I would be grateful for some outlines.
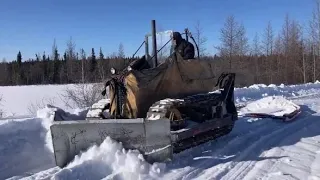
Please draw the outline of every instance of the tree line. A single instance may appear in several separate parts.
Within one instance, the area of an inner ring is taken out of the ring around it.
[[[75,44],[71,37],[67,44],[67,49],[61,55],[54,40],[51,55],[47,55],[45,51],[43,54],[35,54],[35,58],[22,61],[22,52],[18,52],[16,60],[9,62],[3,60],[0,64],[0,85],[4,86],[9,85],[23,85],[46,84],[59,84],[78,83],[99,82],[105,80],[110,74],[111,67],[118,69],[122,69],[126,66],[133,60],[140,57],[132,58],[125,57],[123,44],[120,43],[118,52],[105,57],[101,47],[98,52],[93,48],[88,56],[85,51],[82,47],[78,53],[75,49]]]
[[[232,15],[227,17],[220,31],[220,44],[216,45],[217,54],[212,55],[208,54],[206,47],[207,43],[207,38],[204,33],[199,20],[191,31],[199,47],[200,55],[203,60],[212,61],[214,70],[217,76],[222,72],[229,71],[237,73],[236,84],[241,87],[259,83],[268,84],[296,84],[301,83],[314,82],[319,79],[320,58],[320,0],[318,0],[308,22],[299,22],[288,15],[285,16],[281,30],[277,32],[273,29],[271,21],[266,22],[266,26],[263,32],[257,32],[250,42],[245,26],[241,23]],[[36,54],[34,59],[22,61],[23,54],[19,51],[16,59],[9,62],[4,61],[0,63],[0,85],[60,84],[87,82],[100,82],[105,80],[110,74],[110,68],[123,69],[134,59],[125,56],[124,51],[124,46],[120,42],[118,52],[105,57],[102,49],[91,49],[88,56],[83,48],[78,53],[75,49],[75,44],[71,37],[64,52],[60,53],[54,40],[51,54]]]

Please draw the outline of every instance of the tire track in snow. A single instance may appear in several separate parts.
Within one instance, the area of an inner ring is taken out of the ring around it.
[[[294,156],[287,160],[290,160],[288,161],[294,160],[299,160],[299,155],[300,156],[311,156],[314,158],[312,162],[309,163],[311,164],[306,164],[300,165],[304,167],[295,167],[294,165],[290,165],[294,168],[298,168],[305,171],[305,172],[309,172],[309,176],[312,172],[313,164],[317,163],[317,154],[313,154],[315,149],[319,150],[320,148],[320,144],[319,146],[315,145],[320,143],[316,140],[312,140],[304,141],[302,138],[298,143],[293,145],[294,146],[298,149],[301,149],[296,152],[295,151],[295,149],[289,148],[293,150],[294,151],[289,151],[285,149],[281,150],[281,155],[293,154]],[[297,125],[297,127],[300,126],[300,129],[289,135],[284,137],[285,138],[281,140],[279,144],[291,144],[290,141],[292,141],[292,137],[295,136],[300,136],[308,131],[309,132],[319,132],[318,128],[320,124],[320,120],[310,120],[309,118],[313,119],[316,117],[307,117],[303,119],[302,120],[303,124],[301,125]],[[263,175],[262,179],[266,179],[270,178],[269,175],[272,174],[275,169],[280,167],[279,163],[284,163],[289,166],[288,162],[287,163],[281,160],[277,160],[271,167],[267,168],[269,170]],[[295,179],[300,179],[304,177],[295,177],[295,175],[291,174],[283,174]],[[304,146],[312,147],[313,150],[308,149]],[[298,157],[296,159],[295,157],[295,153]],[[317,141],[313,143],[309,141]],[[308,161],[304,161],[305,164]],[[302,154],[301,153],[301,152],[306,152]]]
[[[266,134],[275,130],[276,129],[281,129],[283,125],[287,126],[288,125],[281,122],[277,123],[277,120],[271,120],[271,122],[267,120],[263,120],[255,121],[251,126],[249,123],[245,122],[247,118],[240,118],[232,132],[228,135],[217,140],[212,142],[219,143],[218,148],[213,147],[214,149],[213,153],[209,155],[209,160],[203,160],[199,163],[195,163],[190,160],[187,161],[190,166],[186,168],[182,168],[174,172],[174,176],[178,179],[190,179],[194,177],[198,177],[202,175],[206,176],[206,172],[200,172],[203,171],[208,171],[209,177],[223,177],[223,175],[229,173],[225,171],[230,165],[230,163],[223,164],[224,168],[219,165],[225,161],[231,161],[229,160],[225,160],[214,158],[218,155],[223,154],[227,154],[224,152],[230,152],[231,149],[237,149],[242,150],[235,146],[231,144],[242,142],[239,144],[247,144],[242,141],[249,143],[248,138],[257,139],[257,134],[259,139],[261,134]],[[299,98],[297,97],[293,98],[294,100],[303,99],[317,96],[320,94],[311,94],[313,95],[302,96]],[[239,133],[237,138],[230,138],[230,135],[236,134]],[[303,117],[305,113],[302,113],[296,121]],[[187,151],[193,153],[195,149],[193,147],[192,151]],[[228,158],[232,161],[233,158]],[[263,132],[264,129],[267,132]],[[246,158],[245,156],[241,159]],[[200,146],[195,148],[200,148]],[[185,159],[181,157],[180,159]],[[245,123],[247,124],[240,124]]]
[[[295,121],[290,124],[285,125],[282,127],[275,129],[270,133],[266,135],[262,135],[259,140],[255,142],[245,150],[244,155],[244,156],[236,158],[237,163],[231,163],[231,168],[233,168],[229,171],[225,170],[225,174],[221,174],[219,177],[223,179],[243,179],[254,166],[254,165],[258,162],[254,160],[252,161],[241,161],[246,158],[248,158],[246,156],[265,158],[265,154],[264,152],[262,156],[258,156],[259,152],[260,153],[259,149],[265,149],[268,147],[276,147],[276,145],[280,143],[279,142],[283,141],[283,137],[289,138],[293,134],[297,131],[304,127],[304,125],[308,124],[308,122],[304,121],[306,119],[310,117],[304,113],[305,117],[299,118]],[[252,154],[249,153],[254,153]]]
[[[170,172],[166,175],[172,179],[176,179],[173,176],[177,179],[183,179],[187,178],[188,179],[193,176],[196,176],[203,167],[212,166],[212,164],[218,164],[223,159],[216,159],[217,156],[221,154],[226,154],[222,152],[227,151],[228,147],[232,146],[232,145],[236,147],[241,141],[246,141],[246,138],[253,137],[258,134],[264,131],[268,131],[267,121],[259,121],[252,123],[247,122],[241,117],[236,123],[234,129],[231,133],[216,140],[210,141],[204,144],[190,149],[176,155],[177,160],[172,163],[171,165],[173,169],[177,169],[177,165],[175,162],[179,163],[179,166],[183,167],[191,164],[190,170],[186,171],[178,172]],[[206,155],[212,158],[206,160],[202,160],[199,162],[194,162],[195,156],[201,156],[203,151],[202,149],[209,150],[212,150],[212,153]],[[180,159],[183,160],[187,158],[189,159],[185,163],[181,164]],[[183,157],[185,153],[188,157]],[[210,147],[203,147],[208,145]],[[200,153],[198,149],[201,149]],[[190,157],[190,151],[192,155]],[[193,152],[197,152],[194,155]]]
[[[222,147],[213,151],[214,153],[207,155],[212,158],[207,159],[195,164],[192,164],[192,169],[187,172],[185,171],[179,174],[182,176],[181,179],[191,179],[200,176],[203,172],[204,169],[211,169],[212,166],[217,169],[210,172],[211,176],[213,171],[217,175],[224,169],[220,169],[220,165],[226,161],[228,161],[238,154],[241,154],[242,149],[246,149],[246,147],[250,145],[251,141],[254,141],[259,138],[259,134],[269,133],[271,125],[273,127],[282,125],[282,123],[275,122],[269,121],[259,121],[255,122],[251,125],[244,119],[240,119],[239,125],[241,129],[239,133],[237,127],[237,123],[233,133],[239,135],[236,137],[228,140],[222,143],[223,145]],[[224,156],[230,158],[219,158],[219,156]],[[217,164],[219,167],[215,167]],[[223,139],[220,140],[223,141]]]
[[[260,158],[264,158],[262,157],[258,157],[258,154],[263,150],[263,146],[259,145],[264,143],[263,141],[269,137],[272,133],[272,131],[279,129],[281,129],[281,127],[277,126],[268,126],[265,131],[258,133],[253,137],[251,137],[245,142],[243,143],[252,143],[252,144],[245,147],[240,151],[239,156],[237,156],[219,167],[220,171],[215,171],[214,169],[215,167],[208,169],[202,176],[200,173],[201,179],[204,175],[204,178],[209,179],[215,178],[216,179],[225,179],[223,178],[229,179],[236,178],[233,176],[239,176],[244,172],[246,172],[250,165],[255,159]],[[267,134],[265,138],[260,134]],[[226,147],[229,148],[231,147]],[[211,173],[214,172],[216,173]],[[227,177],[230,176],[232,177]]]
[[[218,167],[223,171],[219,171],[213,170],[217,167],[213,167],[207,170],[206,169],[208,175],[206,175],[206,172],[199,175],[197,176],[203,178],[202,176],[207,179],[215,178],[219,179],[226,175],[228,180],[236,177],[230,175],[230,174],[232,170],[235,175],[235,176],[239,176],[241,180],[241,174],[243,174],[243,172],[247,172],[250,171],[250,166],[252,170],[252,167],[255,163],[251,159],[255,159],[257,159],[253,157],[258,157],[259,153],[268,147],[273,147],[277,143],[272,141],[273,139],[274,138],[269,138],[274,136],[279,137],[278,134],[281,134],[284,129],[288,129],[288,127],[290,131],[291,126],[295,126],[294,124],[301,119],[311,116],[311,115],[306,112],[303,112],[295,121],[289,124],[285,124],[280,121],[279,126],[273,126],[269,123],[269,132],[271,133],[261,133],[264,136],[260,136],[258,141],[256,141],[241,153],[240,156],[230,160],[231,161],[237,161],[235,162],[226,162],[228,163],[222,165],[223,167],[224,168]],[[251,161],[242,162],[240,162],[247,159],[250,159],[250,160]],[[257,154],[252,155],[249,153],[254,152]],[[270,120],[273,122],[277,122],[277,120]],[[261,156],[258,158],[265,158],[267,157]],[[287,132],[291,134],[292,131]],[[298,124],[296,127],[300,127]],[[228,176],[232,176],[229,179]],[[211,173],[213,172],[218,172],[216,173]],[[229,170],[230,168],[230,172],[228,172]],[[264,121],[266,120],[261,120]]]

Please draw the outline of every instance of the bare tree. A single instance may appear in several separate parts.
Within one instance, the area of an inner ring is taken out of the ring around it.
[[[261,54],[261,46],[260,39],[258,33],[255,33],[255,37],[254,35],[251,51],[251,53],[256,56],[260,56]]]
[[[305,83],[307,82],[307,78],[306,69],[307,68],[306,65],[305,52],[306,50],[304,38],[302,38],[301,41],[302,61],[302,68],[303,78],[303,82]]]
[[[75,60],[76,58],[76,53],[75,49],[76,45],[71,36],[70,38],[67,42],[67,56],[68,60]]]
[[[302,70],[303,64],[303,53],[301,45],[302,36],[303,32],[300,23],[295,20],[291,20],[290,24],[289,39],[289,48],[290,64],[291,68],[290,68],[292,71],[290,76],[293,77],[295,78],[293,79],[301,79],[302,82],[303,76],[303,68]]]
[[[238,37],[236,42],[238,43],[236,45],[237,49],[237,55],[242,56],[246,55],[247,54],[249,50],[248,39],[246,35],[246,31],[244,26],[242,23],[239,27],[238,32]]]
[[[67,107],[72,108],[87,108],[93,105],[93,103],[97,102],[98,100],[102,99],[102,97],[101,93],[103,89],[103,85],[102,83],[90,84],[85,83],[83,84],[76,84],[71,88],[66,88],[63,95],[62,93],[61,95],[61,99],[65,104]]]
[[[310,37],[312,45],[311,46],[312,50],[313,64],[313,80],[315,83],[317,76],[317,64],[316,62],[320,54],[320,0],[316,0],[315,8],[314,9],[312,13],[312,18],[310,22]]]
[[[268,56],[272,55],[273,46],[274,42],[274,35],[272,27],[271,22],[269,21],[267,26],[264,32],[263,36],[262,45],[264,52],[265,55]]]
[[[286,14],[285,21],[285,22],[282,29],[282,41],[285,59],[284,66],[284,72],[285,82],[288,83],[289,77],[289,53],[290,45],[289,47],[290,37],[290,22],[288,14]]]
[[[283,48],[281,38],[280,32],[275,38],[274,42],[274,46],[273,53],[276,59],[274,60],[275,62],[274,61],[276,68],[276,72],[274,72],[275,76],[279,77],[277,79],[278,81],[276,82],[281,82],[283,77],[284,77],[283,75],[282,60],[282,56]]]
[[[103,61],[104,63],[104,55],[102,51],[102,49],[100,46],[99,55],[98,66],[98,70],[100,75],[100,79],[103,80],[105,79],[105,74],[104,65]]]
[[[198,20],[195,25],[195,30],[193,34],[193,36],[197,44],[199,49],[199,53],[200,57],[206,56],[207,55],[206,50],[206,45],[207,39],[203,34],[203,29],[201,25],[199,20]]]
[[[263,49],[263,52],[266,56],[265,61],[265,65],[267,69],[269,83],[273,83],[273,70],[272,61],[271,57],[273,53],[274,36],[272,26],[270,21],[269,21],[263,35],[262,45]]]
[[[119,44],[118,53],[118,57],[121,58],[125,58],[124,47],[122,43]]]
[[[254,37],[252,46],[251,51],[251,53],[254,58],[254,65],[255,79],[255,83],[258,82],[258,77],[261,75],[259,69],[259,65],[258,58],[261,54],[261,46],[258,34],[257,32]]]
[[[40,101],[37,100],[36,102],[32,103],[31,102],[28,106],[28,111],[30,115],[36,115],[37,111],[40,109],[44,108],[47,104],[54,105],[55,105],[55,98],[42,98],[42,100]]]
[[[110,52],[109,58],[114,59],[118,57],[118,53],[116,52],[112,52],[111,54]]]
[[[81,71],[82,83],[85,83],[85,68],[86,58],[86,54],[83,48],[81,48],[80,51],[81,65]]]
[[[1,103],[3,99],[3,95],[1,93],[0,95],[0,108],[2,105],[2,103]],[[2,109],[0,109],[0,117],[1,119],[4,115],[4,113]]]
[[[229,61],[229,68],[232,69],[232,58],[239,53],[239,46],[238,41],[239,43],[239,38],[242,34],[240,26],[238,22],[237,23],[233,15],[227,18],[223,28],[221,30],[221,36],[220,38],[221,42],[221,46],[216,47],[219,51],[220,56],[225,59],[228,59]]]
[[[67,70],[67,78],[68,80],[73,79],[73,75],[74,69],[73,70],[74,64],[74,62],[73,62],[76,58],[76,54],[75,47],[76,47],[75,43],[72,38],[71,36],[68,42],[67,40],[66,60]]]

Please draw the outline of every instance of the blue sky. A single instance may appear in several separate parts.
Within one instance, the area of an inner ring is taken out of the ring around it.
[[[261,33],[266,26],[267,22],[271,21],[274,29],[277,30],[281,28],[286,12],[292,18],[304,23],[307,23],[311,16],[312,9],[314,5],[314,0],[173,0],[152,1],[140,0],[118,0],[114,1],[100,0],[2,0],[0,3],[0,59],[5,58],[9,61],[16,58],[18,50],[22,51],[23,59],[34,58],[36,53],[42,53],[45,51],[50,54],[52,45],[55,37],[60,53],[66,48],[66,43],[71,35],[76,45],[76,51],[83,47],[88,54],[93,47],[97,50],[101,47],[106,55],[116,52],[120,43],[123,43],[126,55],[131,56],[143,40],[145,34],[150,32],[150,24],[152,19],[157,20],[157,26],[165,30],[173,30],[182,31],[187,26],[192,31],[196,21],[200,21],[204,31],[204,35],[208,38],[207,47],[208,51],[214,52],[213,45],[218,45],[219,41],[219,32],[227,16],[233,14],[239,22],[243,22],[247,30],[248,36],[252,36],[257,32]]]

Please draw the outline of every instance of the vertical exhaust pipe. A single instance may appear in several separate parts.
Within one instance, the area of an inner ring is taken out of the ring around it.
[[[153,50],[154,64],[153,62],[155,68],[156,66],[157,68],[158,63],[157,56],[157,48],[156,33],[156,25],[155,20],[152,20],[151,24],[152,26],[152,32],[153,46]]]

